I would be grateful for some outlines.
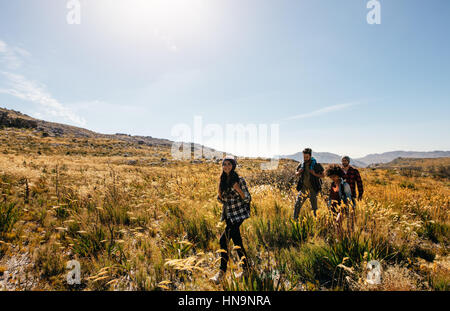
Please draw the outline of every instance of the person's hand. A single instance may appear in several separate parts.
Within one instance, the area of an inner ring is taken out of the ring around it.
[[[312,175],[317,177],[317,176],[314,170],[310,169],[308,169],[309,173]]]
[[[233,189],[237,191],[243,200],[244,198],[245,200],[245,195],[239,185],[237,181],[233,186]]]

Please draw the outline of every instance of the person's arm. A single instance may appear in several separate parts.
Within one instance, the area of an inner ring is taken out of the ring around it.
[[[316,165],[318,168],[317,167],[317,172],[314,170],[309,169],[309,172],[314,176],[319,178],[323,178],[325,177],[324,172],[324,170],[321,164],[317,163]]]
[[[239,194],[242,200],[247,203],[250,203],[251,199],[251,196],[248,190],[245,180],[241,179],[240,178],[239,184],[237,181],[233,186],[233,187]]]
[[[356,180],[358,191],[358,200],[361,200],[364,192],[362,180],[360,174],[358,170],[356,170]]]
[[[303,172],[302,164],[299,164],[296,169],[295,175],[298,176]]]
[[[315,176],[319,178],[324,178],[325,176],[323,172],[321,173],[317,173],[312,170],[310,170],[310,173]]]
[[[233,189],[234,189],[238,192],[240,196],[243,200],[245,199],[245,195],[240,186],[238,182],[237,182],[233,185]]]

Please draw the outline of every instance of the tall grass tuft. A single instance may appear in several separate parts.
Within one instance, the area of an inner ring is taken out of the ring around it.
[[[3,237],[4,234],[7,233],[11,232],[15,224],[19,219],[20,212],[15,203],[13,202],[7,203],[9,202],[4,202],[0,203],[0,237]]]
[[[298,221],[294,221],[291,219],[286,219],[280,215],[276,215],[272,220],[268,219],[269,220],[258,219],[255,224],[256,235],[260,243],[267,247],[274,249],[284,248],[292,246],[297,246],[306,241],[314,235],[315,222],[313,217],[309,215],[304,216]]]

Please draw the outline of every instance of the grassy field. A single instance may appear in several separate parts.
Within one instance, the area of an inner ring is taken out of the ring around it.
[[[365,185],[365,198],[357,205],[355,230],[340,237],[335,236],[334,223],[326,206],[325,197],[320,197],[317,217],[313,216],[308,201],[303,207],[299,222],[290,221],[296,194],[293,175],[295,161],[283,160],[276,171],[260,171],[260,159],[239,159],[238,173],[246,178],[252,197],[251,216],[241,227],[244,242],[253,270],[248,280],[235,279],[232,272],[240,270],[234,251],[226,279],[221,285],[213,285],[207,280],[217,271],[220,253],[218,239],[225,225],[219,222],[222,207],[216,200],[218,178],[222,167],[215,161],[172,161],[168,147],[140,145],[112,139],[61,137],[44,137],[34,130],[5,128],[0,131],[0,288],[11,290],[450,290],[450,259],[449,255],[450,223],[449,213],[450,179],[443,177],[416,175],[412,176],[390,169],[360,169]],[[80,261],[82,284],[75,287],[66,283],[66,263],[73,259]],[[382,284],[370,285],[365,282],[369,260],[380,260],[383,270]]]
[[[398,158],[388,163],[372,165],[371,167],[385,169],[392,169],[404,176],[413,177],[427,176],[431,177],[440,178],[450,178],[450,157],[445,157],[441,158]]]

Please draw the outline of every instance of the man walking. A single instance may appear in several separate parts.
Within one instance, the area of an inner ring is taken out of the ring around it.
[[[342,169],[344,173],[342,177],[350,186],[352,194],[352,200],[356,199],[361,200],[363,195],[364,190],[363,189],[363,185],[361,177],[359,171],[351,166],[350,165],[350,159],[347,155],[342,158]],[[358,189],[358,195],[357,197],[356,190],[356,185]]]
[[[317,203],[317,196],[321,189],[322,184],[321,180],[324,176],[324,170],[321,164],[316,161],[312,156],[312,151],[309,147],[303,150],[303,154],[304,162],[297,167],[296,171],[296,175],[300,177],[297,186],[298,194],[294,209],[294,213],[293,217],[296,222],[300,212],[301,207],[308,197],[309,197],[311,205],[313,212],[316,217]]]
[[[351,189],[352,199],[353,204],[350,212],[349,210],[351,223],[350,221],[349,227],[353,232],[356,221],[356,198],[361,201],[363,194],[363,185],[361,177],[359,171],[351,166],[350,165],[350,156],[344,156],[341,161],[343,166],[341,168],[343,172],[343,177],[342,175],[343,180],[349,184]],[[357,197],[356,190],[356,185],[358,189],[358,195]]]

